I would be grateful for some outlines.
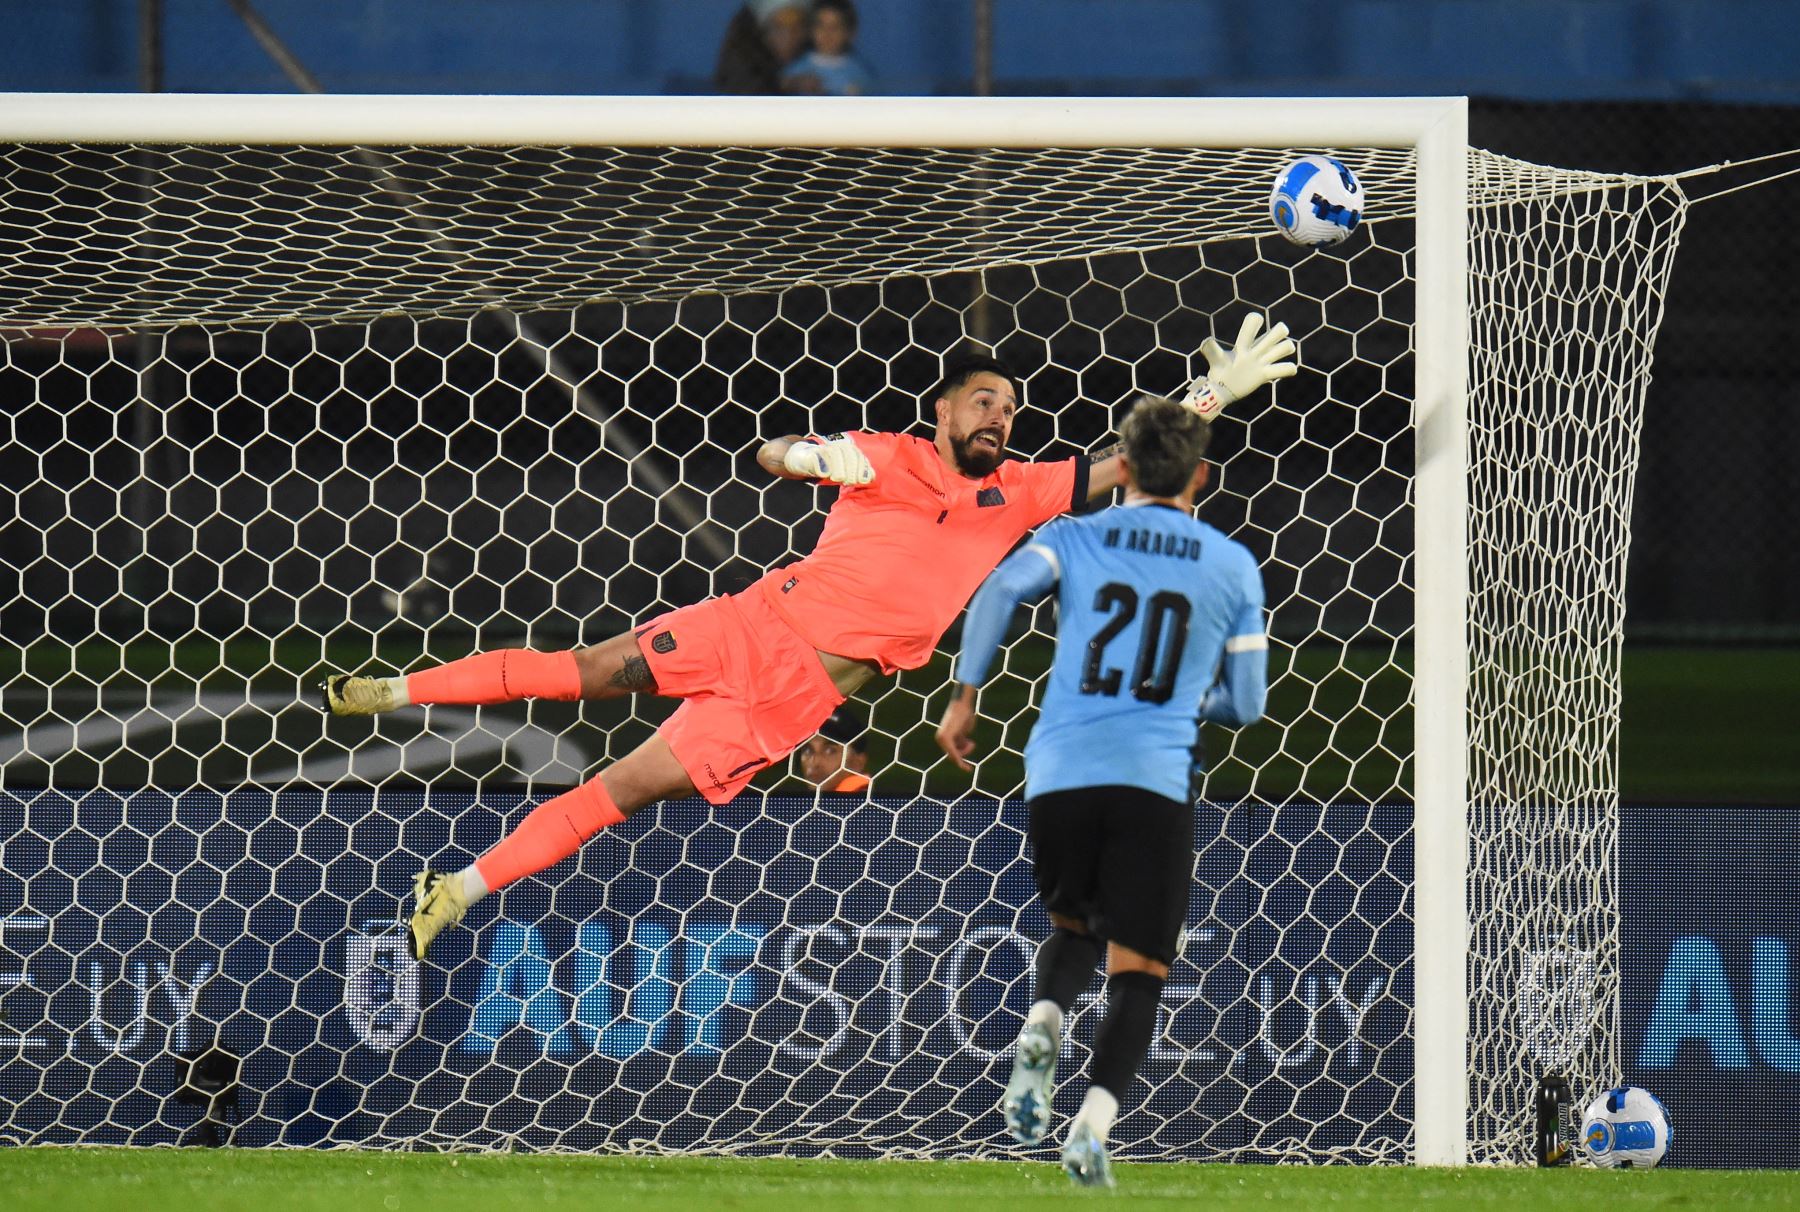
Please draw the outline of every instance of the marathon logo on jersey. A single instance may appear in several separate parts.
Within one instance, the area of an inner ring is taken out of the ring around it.
[[[781,592],[785,594],[789,593],[797,584],[798,576],[791,576],[781,587]]]
[[[906,472],[934,495],[940,499],[944,498],[945,494],[943,489],[933,484],[915,470],[909,467]]]
[[[1162,556],[1198,562],[1203,544],[1199,540],[1190,536],[1168,535],[1145,528],[1129,529],[1114,527],[1105,532],[1104,547],[1121,548],[1126,551]]]
[[[1003,493],[999,487],[992,487],[979,490],[976,501],[978,507],[985,507],[1002,506],[1006,503]]]
[[[674,652],[678,646],[672,632],[664,630],[655,635],[651,641],[652,650],[656,653],[665,655]]]

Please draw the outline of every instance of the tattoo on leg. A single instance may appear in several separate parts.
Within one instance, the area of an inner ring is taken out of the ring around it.
[[[644,657],[640,655],[627,657],[619,669],[613,673],[608,683],[611,687],[632,692],[640,692],[655,689],[655,681]]]

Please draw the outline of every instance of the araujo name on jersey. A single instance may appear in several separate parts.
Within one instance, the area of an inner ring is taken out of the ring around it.
[[[1170,535],[1146,528],[1127,529],[1116,527],[1107,529],[1103,545],[1108,548],[1121,548],[1126,551],[1165,556],[1193,561],[1199,561],[1202,548],[1200,540],[1191,536]]]

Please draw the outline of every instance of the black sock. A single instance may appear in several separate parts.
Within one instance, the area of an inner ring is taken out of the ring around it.
[[[1108,981],[1108,998],[1105,1018],[1097,1033],[1090,1069],[1090,1084],[1106,1089],[1121,1104],[1148,1051],[1156,1029],[1160,996],[1165,982],[1163,978],[1141,971],[1128,971],[1111,976]]]
[[[1104,947],[1099,938],[1057,926],[1037,952],[1035,978],[1035,1000],[1051,1000],[1067,1014],[1091,981]]]

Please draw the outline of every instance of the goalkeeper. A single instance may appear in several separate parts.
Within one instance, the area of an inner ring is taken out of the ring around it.
[[[869,678],[923,665],[981,580],[1030,528],[1110,491],[1121,482],[1120,460],[1113,451],[1049,463],[1003,461],[1018,401],[1013,377],[992,359],[971,359],[952,366],[935,394],[934,438],[863,432],[823,439],[788,436],[764,442],[756,459],[772,475],[841,485],[813,553],[772,571],[745,591],[674,610],[592,647],[555,653],[500,649],[398,677],[330,676],[323,685],[326,710],[338,715],[367,715],[424,704],[493,704],[527,698],[604,699],[646,692],[685,700],[651,738],[584,784],[535,807],[504,839],[459,873],[420,872],[409,929],[412,953],[421,960],[432,939],[486,894],[571,856],[587,838],[661,799],[699,793],[715,805],[729,802],[757,772],[787,757]],[[1263,318],[1250,316],[1231,351],[1205,342],[1209,373],[1189,391],[1190,407],[1208,413],[1294,370],[1284,325],[1258,337]]]
[[[1037,953],[1034,1002],[1021,1033],[1001,1110],[1014,1138],[1027,1145],[1040,1142],[1048,1130],[1052,1080],[1066,1015],[1090,982],[1104,946],[1108,972],[1106,1012],[1095,1041],[1086,1096],[1065,1137],[1062,1160],[1072,1179],[1089,1186],[1113,1184],[1105,1146],[1112,1124],[1153,1039],[1159,999],[1186,919],[1194,858],[1194,809],[1190,791],[1201,720],[1242,727],[1259,719],[1264,708],[1267,646],[1260,573],[1250,551],[1192,516],[1194,496],[1207,482],[1208,423],[1172,400],[1144,398],[1122,425],[1125,504],[1046,527],[988,577],[970,605],[953,679],[959,684],[939,727],[938,741],[961,768],[969,769],[977,687],[985,681],[1015,607],[1058,588],[1058,643],[1039,716],[1024,753],[1035,881],[1054,929]]]

